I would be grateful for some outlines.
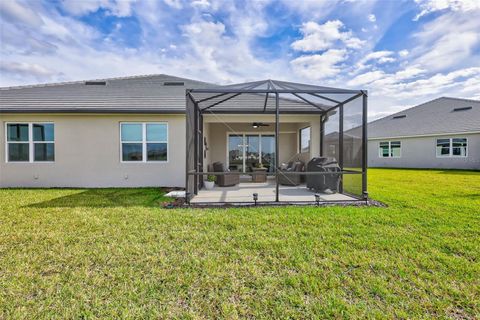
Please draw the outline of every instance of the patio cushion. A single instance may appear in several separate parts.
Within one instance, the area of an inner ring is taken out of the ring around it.
[[[291,171],[295,172],[299,172],[303,171],[303,163],[299,161],[298,161],[294,163],[291,168]]]
[[[295,174],[286,174],[288,173],[299,172],[303,172],[304,166],[303,162],[299,161],[294,161],[296,162],[290,162],[288,168],[284,170],[280,170],[280,174],[278,178],[281,185],[286,185],[295,186],[301,184],[302,180],[302,175]]]
[[[213,163],[213,171],[216,172],[225,172],[225,167],[223,163],[221,162],[217,162]]]

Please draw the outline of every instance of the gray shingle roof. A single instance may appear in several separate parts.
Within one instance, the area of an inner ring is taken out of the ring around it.
[[[425,135],[454,133],[473,132],[480,132],[480,101],[446,97],[441,97],[433,100],[372,122],[368,124],[368,139],[380,138],[401,137]],[[454,111],[455,108],[461,108],[464,107],[473,107],[470,109],[459,111]],[[394,118],[394,117],[406,115],[406,117]]]
[[[221,86],[209,83],[167,75],[151,75],[91,80],[26,86],[0,88],[0,113],[37,112],[46,113],[73,112],[77,113],[81,112],[104,113],[114,112],[131,113],[185,113],[186,101],[186,89],[199,89],[228,88],[233,86]],[[241,111],[263,112],[265,98],[265,94],[249,94],[245,93],[221,104],[221,110],[230,112]],[[281,96],[281,109],[293,112],[318,112],[317,108],[313,107],[298,99],[289,99]],[[266,111],[271,113],[275,108],[275,102],[272,95],[268,100]],[[200,104],[202,108],[225,99],[225,97],[219,97]],[[322,100],[321,102],[315,101],[318,107],[329,109],[332,105]],[[172,82],[176,83],[180,82],[184,85],[164,85]],[[309,85],[303,85],[308,89],[313,87],[322,88]],[[107,85],[99,85],[103,81]],[[350,90],[346,93],[351,95]],[[335,88],[324,88],[333,90]],[[218,106],[215,111],[219,110]]]
[[[70,82],[28,86],[0,88],[0,112],[115,112],[142,113],[150,112],[155,113],[185,113],[185,88],[205,88],[214,87],[218,85],[161,74],[159,75],[152,75],[92,80],[93,81],[106,81],[107,85],[86,85],[84,81]],[[184,85],[165,86],[164,82],[184,82]]]

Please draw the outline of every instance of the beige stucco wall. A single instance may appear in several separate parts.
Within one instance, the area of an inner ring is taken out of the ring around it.
[[[104,115],[100,114],[84,115],[73,114],[57,115],[26,114],[22,115],[14,115],[0,114],[0,122],[2,126],[0,133],[0,187],[129,187],[152,186],[174,186],[183,187],[185,182],[185,115]],[[7,163],[5,152],[5,122],[35,122],[48,121],[55,123],[55,163]],[[162,163],[120,163],[120,132],[119,123],[125,121],[137,121],[141,122],[164,121],[168,123],[168,134],[169,138],[168,153],[168,162]]]
[[[53,115],[39,114],[0,114],[0,187],[127,187],[162,186],[183,187],[185,182],[185,115],[179,115],[79,114],[57,114]],[[55,163],[6,163],[5,144],[5,122],[53,122],[55,126]],[[168,123],[169,132],[168,163],[121,163],[120,158],[120,122],[146,122],[163,121]],[[227,131],[250,132],[274,132],[274,117],[267,115],[219,115],[205,118],[204,131],[209,149],[204,160],[205,164],[217,161],[226,162]],[[300,156],[306,161],[312,156],[318,155],[319,138],[318,129],[318,117],[282,115],[280,133],[280,162],[288,162],[298,151],[298,130],[310,124],[312,128],[311,147],[310,155],[306,154]],[[257,121],[271,124],[271,126],[253,129],[251,125],[252,121]]]

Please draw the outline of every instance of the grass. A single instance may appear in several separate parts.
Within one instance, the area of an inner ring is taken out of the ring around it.
[[[359,319],[370,318],[475,319],[480,317],[480,172],[371,169],[369,173],[370,196],[388,204],[389,208],[369,207],[306,207],[162,210],[158,205],[165,200],[158,189],[97,189],[0,190],[0,319],[187,318],[338,318]]]

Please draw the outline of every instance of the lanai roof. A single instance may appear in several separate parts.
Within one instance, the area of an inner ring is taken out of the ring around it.
[[[322,113],[334,108],[340,104],[345,104],[361,95],[363,91],[336,88],[268,79],[259,81],[228,85],[209,88],[200,88],[190,90],[191,97],[199,106],[202,111],[225,112],[271,113],[275,111],[275,95],[278,94],[280,99],[279,108],[281,112],[309,112]]]

